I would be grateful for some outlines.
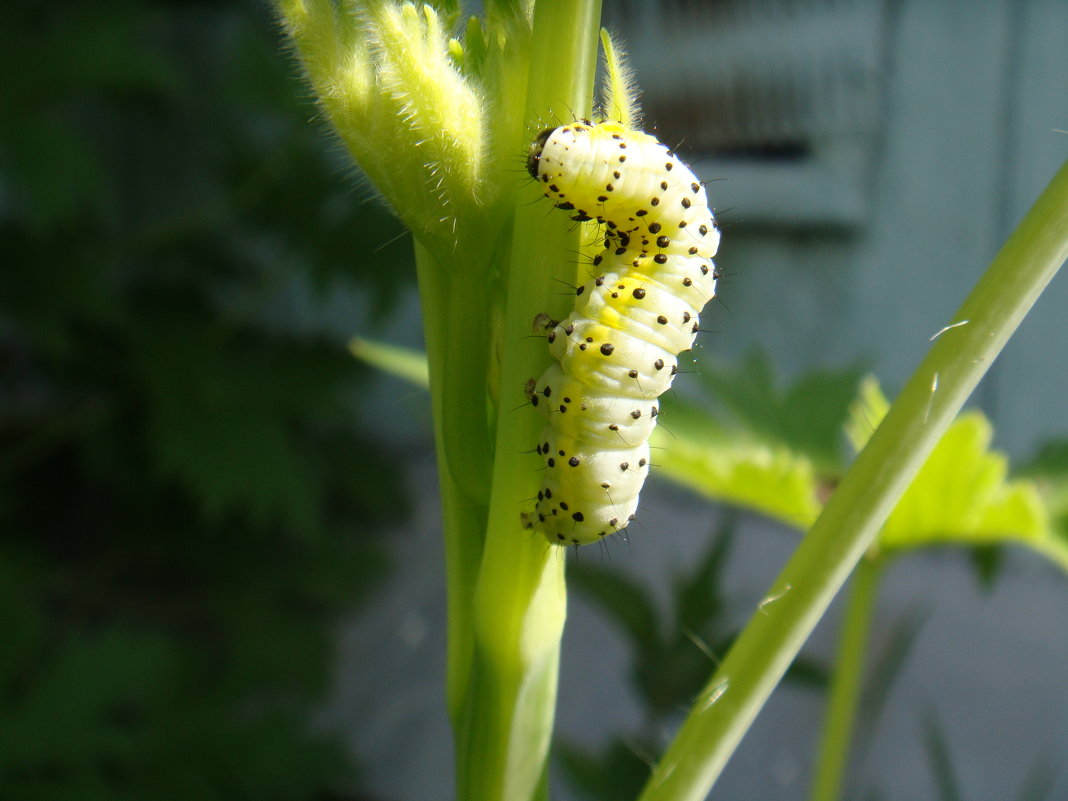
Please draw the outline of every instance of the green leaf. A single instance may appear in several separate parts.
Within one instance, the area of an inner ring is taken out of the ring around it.
[[[1053,520],[1054,528],[1064,536],[1068,533],[1068,439],[1054,439],[1042,445],[1034,458],[1020,469],[1019,474],[1034,481],[1046,502]]]
[[[672,577],[673,599],[672,617],[668,620],[659,638],[661,646],[657,651],[647,650],[636,654],[635,675],[646,703],[656,718],[663,719],[694,699],[707,676],[710,667],[716,665],[734,637],[734,631],[727,631],[726,603],[722,580],[731,543],[735,515],[729,515],[722,523],[717,534],[709,539],[705,552],[692,566]]]
[[[712,499],[742,506],[780,520],[794,527],[805,529],[819,513],[817,471],[811,460],[782,445],[772,445],[739,428],[728,429],[718,422],[705,410],[678,401],[664,404],[663,424],[655,429],[651,441],[657,470],[654,475],[667,477]]]
[[[836,474],[842,470],[841,427],[847,418],[862,372],[856,365],[835,371],[815,371],[804,374],[791,386],[782,391],[776,384],[773,367],[765,353],[752,352],[736,367],[704,362],[701,370],[706,384],[740,422],[758,438],[773,446],[783,446],[808,458],[820,473]]]
[[[473,16],[469,18],[461,52],[463,56],[462,67],[466,75],[478,74],[486,57],[487,51],[486,37],[482,21],[479,17]]]
[[[109,179],[98,153],[79,131],[66,121],[28,114],[14,114],[11,119],[13,123],[0,144],[7,151],[5,169],[16,197],[34,226],[43,230],[69,221],[82,211],[105,204],[109,191]]]
[[[1033,459],[1019,470],[1019,476],[1032,479],[1038,488],[1051,516],[1054,536],[1049,544],[1051,551],[1059,550],[1063,553],[1068,547],[1068,439],[1057,438],[1044,444]]]
[[[580,792],[581,796],[596,801],[617,801],[622,798],[633,798],[648,776],[649,766],[654,750],[652,746],[633,744],[620,740],[615,740],[599,751],[581,748],[573,743],[563,743],[559,749],[560,759],[569,782]]]
[[[1020,468],[1019,472],[1023,475],[1042,477],[1059,478],[1068,477],[1068,438],[1054,438],[1044,443],[1032,460]]]
[[[723,614],[725,605],[722,583],[723,572],[732,542],[731,531],[734,522],[730,519],[722,529],[720,535],[711,539],[706,554],[697,564],[692,573],[677,578],[674,584],[675,605],[679,627],[694,631],[703,630]]]
[[[924,731],[924,740],[938,789],[938,798],[942,801],[963,801],[966,797],[961,788],[957,769],[954,765],[948,740],[935,711],[931,708],[925,716],[923,727]]]
[[[356,337],[349,342],[349,350],[356,357],[390,374],[407,381],[418,387],[425,389],[429,387],[428,367],[425,354],[416,350]]]
[[[1047,754],[1039,757],[1025,777],[1017,793],[1016,801],[1044,801],[1052,797],[1051,794],[1057,783],[1060,761]]]
[[[891,622],[880,634],[881,641],[877,653],[871,653],[867,658],[870,664],[859,701],[859,708],[853,740],[851,762],[857,765],[862,764],[867,750],[879,725],[879,721],[907,662],[917,639],[930,615],[929,610],[914,605]]]
[[[144,378],[148,405],[147,435],[157,458],[156,468],[162,480],[178,482],[199,497],[209,518],[219,519],[228,512],[241,512],[260,522],[281,521],[304,533],[320,532],[326,482],[324,468],[302,435],[300,420],[310,410],[327,415],[341,414],[347,358],[339,348],[278,338],[256,338],[241,330],[210,326],[163,306],[143,311],[153,319],[143,324],[141,336],[133,342],[135,365]]]
[[[882,530],[880,542],[886,548],[897,549],[942,544],[983,545],[1015,541],[1038,547],[1051,537],[1048,513],[1033,482],[1023,480],[1009,481],[1007,457],[988,448],[993,434],[990,422],[978,411],[966,411],[959,415],[936,446],[889,517]],[[854,405],[847,430],[855,447],[860,447],[885,415],[888,403],[874,379],[869,377],[863,383],[860,399]]]
[[[572,563],[568,569],[568,579],[572,588],[578,589],[615,621],[630,639],[633,648],[638,652],[647,651],[658,647],[658,622],[653,598],[640,583],[615,571],[591,565]]]

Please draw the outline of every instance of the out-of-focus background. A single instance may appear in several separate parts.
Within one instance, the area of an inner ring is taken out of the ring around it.
[[[443,702],[444,592],[427,398],[356,363],[345,349],[352,334],[422,346],[408,239],[327,133],[264,2],[19,2],[4,12],[0,107],[0,797],[16,799],[451,799],[451,749]],[[734,362],[758,347],[784,376],[860,362],[896,390],[1068,150],[1068,7],[1059,0],[888,0],[606,1],[606,19],[631,51],[650,128],[697,166],[724,226],[722,304],[711,308],[697,357]],[[850,799],[1052,799],[1068,797],[1067,597],[1064,576],[1029,553],[1008,551],[993,582],[983,582],[966,553],[943,551],[903,557],[887,576],[875,625],[873,662],[894,680],[875,685],[849,781]],[[712,658],[677,642],[695,615],[726,639],[751,612],[795,543],[795,533],[753,517],[726,514],[655,477],[643,497],[642,533],[574,556],[581,569],[612,572],[658,605],[668,647],[635,651],[577,571],[564,651],[554,798],[612,798],[639,779],[681,713],[671,674],[708,673]],[[975,396],[996,425],[996,445],[1022,461],[1052,437],[1068,434],[1065,306],[1068,282],[1053,283]],[[712,798],[805,798],[837,623],[832,613],[731,764]]]

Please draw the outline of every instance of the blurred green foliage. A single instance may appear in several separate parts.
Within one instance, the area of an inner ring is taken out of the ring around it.
[[[0,796],[32,799],[313,799],[355,784],[355,773],[335,739],[313,731],[309,719],[330,674],[330,623],[364,597],[386,565],[374,529],[404,510],[404,498],[385,447],[362,434],[355,411],[366,373],[345,350],[346,334],[301,320],[291,309],[296,295],[315,311],[337,296],[361,294],[373,320],[382,319],[410,272],[408,243],[382,205],[360,197],[310,119],[317,114],[293,64],[277,57],[281,39],[264,3],[21,2],[6,10],[0,61],[0,250],[0,597]]]
[[[769,355],[754,349],[733,365],[710,359],[702,360],[699,380],[733,418],[759,441],[788,449],[811,462],[820,477],[838,477],[845,468],[842,445],[842,428],[857,392],[857,386],[864,372],[864,365],[854,364],[836,369],[814,369],[800,375],[784,389]]]
[[[802,374],[784,388],[767,355],[753,351],[735,366],[711,358],[701,361],[699,378],[705,397],[697,402],[669,396],[660,404],[666,421],[654,431],[652,444],[658,451],[658,473],[711,499],[754,510],[802,531],[810,527],[845,467],[842,430],[863,371],[857,365]]]
[[[572,562],[568,569],[568,582],[621,630],[632,658],[631,673],[637,696],[643,707],[644,720],[640,731],[613,738],[602,749],[591,749],[573,742],[560,742],[559,758],[568,780],[585,798],[600,801],[637,797],[663,747],[662,736],[675,716],[695,702],[719,658],[727,652],[737,634],[733,604],[724,585],[737,514],[727,513],[717,533],[709,537],[706,549],[687,571],[677,574],[672,581],[670,606],[665,615],[660,611],[650,587],[611,568],[591,563]],[[827,668],[804,655],[795,660],[786,679],[807,686],[822,688],[827,680]]]
[[[1060,437],[1049,440],[1042,445],[1032,459],[1020,469],[1020,475],[1033,480],[1040,486],[1053,520],[1053,525],[1060,533],[1063,540],[1068,541],[1068,438]]]

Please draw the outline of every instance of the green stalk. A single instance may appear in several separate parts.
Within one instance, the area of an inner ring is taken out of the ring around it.
[[[441,367],[447,371],[441,386],[441,420],[445,452],[451,476],[469,501],[483,507],[488,506],[493,453],[487,414],[487,390],[489,370],[490,334],[489,295],[480,282],[482,275],[473,280],[461,275],[453,275],[445,313],[448,323],[445,335],[447,363]]]
[[[859,563],[852,579],[851,589],[839,638],[820,751],[810,801],[836,801],[839,797],[849,754],[864,675],[864,664],[868,649],[869,631],[880,581],[882,562],[867,556]]]
[[[544,339],[532,337],[534,317],[541,312],[564,317],[570,302],[553,279],[573,282],[574,264],[560,255],[579,250],[580,234],[562,214],[547,214],[537,189],[528,181],[518,194],[509,261],[502,268],[506,297],[498,345],[500,360],[499,409],[489,517],[473,609],[473,650],[457,735],[457,796],[465,801],[525,801],[546,796],[546,765],[553,724],[560,643],[566,611],[564,576],[565,550],[548,544],[541,535],[521,528],[520,515],[537,491],[536,461],[530,458],[542,421],[527,406],[523,388],[528,379],[538,376],[550,359]],[[549,0],[536,5],[526,103],[527,119],[546,124],[590,109],[600,11],[598,0],[563,2]],[[523,152],[535,130],[518,132],[517,152]]]
[[[450,467],[456,460],[451,460],[444,425],[445,387],[450,376],[446,367],[452,356],[448,348],[450,319],[449,310],[451,293],[448,273],[416,239],[414,246],[423,317],[440,493],[443,508],[448,620],[447,671],[447,703],[454,727],[458,725],[463,694],[468,684],[473,643],[471,614],[481,552],[481,546],[487,511],[485,505],[478,505],[455,481]]]
[[[1049,184],[950,322],[969,321],[944,333],[938,338],[770,590],[767,601],[743,631],[695,705],[640,796],[641,801],[698,801],[705,797],[755,717],[856,563],[875,539],[883,522],[949,424],[1068,254],[1068,162]]]

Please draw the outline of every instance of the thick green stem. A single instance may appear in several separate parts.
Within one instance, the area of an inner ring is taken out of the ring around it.
[[[547,214],[534,186],[519,192],[509,263],[502,268],[506,299],[500,335],[499,409],[489,520],[474,602],[474,651],[457,740],[458,796],[466,801],[525,801],[544,796],[546,764],[553,723],[560,642],[566,610],[563,550],[548,544],[541,535],[521,528],[520,515],[538,488],[536,462],[524,455],[532,450],[542,423],[524,398],[524,384],[543,370],[549,359],[545,340],[531,337],[534,318],[540,312],[563,315],[567,302],[552,279],[572,280],[575,265],[560,256],[580,248],[579,234],[563,215]],[[544,120],[546,115],[582,113],[591,106],[600,4],[594,0],[582,2],[547,2],[536,5],[526,106],[528,120]]]
[[[530,337],[532,320],[539,311],[563,317],[568,310],[553,277],[571,282],[576,266],[565,255],[581,249],[580,234],[564,215],[550,214],[515,164],[540,126],[590,112],[600,12],[600,0],[488,0],[486,19],[468,25],[467,49],[439,38],[442,16],[422,4],[374,3],[361,11],[327,0],[275,0],[331,119],[368,176],[415,234],[445,530],[449,620],[448,704],[457,732],[458,797],[466,801],[525,801],[546,795],[545,768],[553,720],[560,640],[565,613],[564,552],[520,526],[520,512],[535,489],[537,461],[523,456],[536,442],[539,424],[523,397],[524,382],[540,373],[549,359],[545,342]],[[533,28],[527,13],[534,6]]]
[[[476,281],[468,281],[459,276],[453,276],[445,312],[448,320],[446,343],[447,363],[441,367],[448,372],[440,386],[443,439],[444,449],[452,477],[469,501],[483,507],[488,506],[493,452],[488,423],[486,390],[489,372],[490,336],[490,316],[488,312],[488,292]]]
[[[937,340],[770,590],[768,598],[735,643],[646,785],[640,801],[698,801],[705,797],[755,717],[854,566],[874,540],[883,522],[930,452],[1029,309],[1068,256],[1068,166],[1067,162],[1036,202],[957,313],[946,322],[967,322],[943,333]]]
[[[420,294],[423,308],[424,334],[427,356],[440,493],[443,509],[448,614],[447,701],[454,726],[458,725],[463,696],[469,682],[473,644],[472,609],[487,510],[463,491],[453,477],[443,421],[448,373],[445,366],[451,358],[449,348],[449,300],[452,295],[448,273],[417,240],[414,245]]]
[[[856,720],[857,707],[864,676],[864,667],[868,649],[869,631],[880,581],[881,562],[868,557],[861,560],[853,576],[850,593],[839,639],[818,762],[812,787],[811,801],[836,801],[840,795]]]

